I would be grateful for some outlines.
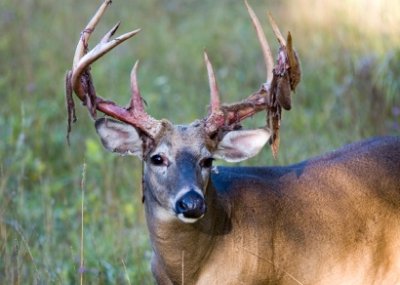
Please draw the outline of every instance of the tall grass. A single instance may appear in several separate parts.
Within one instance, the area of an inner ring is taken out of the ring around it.
[[[150,251],[144,219],[140,188],[140,164],[137,160],[113,156],[102,149],[86,111],[78,105],[78,122],[74,127],[69,148],[65,140],[66,121],[63,85],[64,74],[70,66],[74,48],[80,32],[101,1],[3,0],[0,4],[0,99],[0,254],[0,284],[76,284],[80,282],[81,181],[82,167],[86,163],[83,246],[84,250],[83,284],[152,284],[149,268]],[[400,134],[399,76],[400,72],[400,3],[395,0],[370,1],[362,0],[328,1],[297,0],[293,1],[250,1],[261,18],[268,9],[274,16],[283,31],[290,30],[302,61],[303,79],[293,99],[293,110],[284,114],[282,125],[282,142],[278,160],[274,161],[269,150],[245,164],[289,164],[364,137],[383,134]],[[224,101],[231,102],[248,95],[259,87],[265,76],[260,50],[243,3],[239,1],[151,0],[147,1],[115,1],[92,39],[93,43],[118,20],[122,21],[122,32],[140,27],[144,30],[131,41],[112,52],[93,66],[93,75],[98,93],[121,104],[127,103],[129,91],[129,72],[135,60],[140,59],[139,81],[150,113],[158,118],[165,117],[176,123],[186,123],[205,115],[208,102],[208,88],[202,52],[206,48],[214,64]],[[262,21],[275,52],[277,47],[265,17]],[[246,124],[251,127],[264,124],[261,114]]]

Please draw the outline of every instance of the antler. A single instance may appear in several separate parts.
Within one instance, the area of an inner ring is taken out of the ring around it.
[[[218,90],[213,69],[206,53],[205,58],[210,86],[211,102],[209,115],[204,119],[206,131],[210,136],[215,136],[218,131],[228,131],[237,128],[240,122],[258,112],[265,110],[267,111],[267,124],[273,133],[271,140],[271,145],[274,157],[276,157],[279,146],[279,132],[282,108],[289,111],[291,108],[291,91],[294,91],[301,78],[301,74],[299,62],[297,55],[293,49],[291,35],[289,32],[286,41],[281,34],[271,15],[269,15],[269,20],[280,46],[276,65],[274,67],[271,52],[260,23],[255,13],[246,0],[245,3],[257,34],[257,37],[261,46],[267,73],[266,83],[262,84],[261,88],[246,99],[240,102],[232,104],[220,106],[218,95]]]
[[[72,70],[67,73],[66,78],[66,94],[68,114],[68,136],[71,130],[71,123],[76,121],[72,92],[74,91],[77,96],[87,107],[92,117],[96,118],[96,110],[129,124],[137,128],[149,137],[154,139],[160,131],[162,126],[161,122],[151,117],[144,111],[143,102],[137,82],[137,73],[138,63],[136,63],[131,72],[131,84],[132,94],[129,107],[125,108],[117,105],[113,102],[97,97],[90,72],[90,65],[112,49],[138,33],[140,29],[135,30],[124,34],[114,39],[110,39],[119,27],[119,22],[110,30],[92,50],[88,51],[88,41],[97,24],[107,9],[111,4],[112,0],[105,0],[99,8],[82,33],[75,52]]]

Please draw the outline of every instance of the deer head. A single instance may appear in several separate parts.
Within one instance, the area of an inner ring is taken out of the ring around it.
[[[122,155],[133,155],[139,157],[144,163],[143,175],[144,187],[144,194],[147,200],[152,202],[151,211],[160,218],[173,219],[177,217],[184,222],[194,222],[201,218],[206,212],[205,196],[213,159],[221,159],[231,162],[237,162],[255,156],[267,142],[271,144],[274,156],[277,152],[279,143],[279,130],[282,108],[289,110],[291,106],[291,95],[300,79],[299,61],[293,49],[290,32],[285,41],[271,17],[270,21],[280,45],[277,62],[274,67],[271,53],[260,24],[252,8],[245,2],[262,48],[267,72],[267,79],[260,89],[241,102],[227,105],[220,105],[218,86],[208,55],[204,52],[204,59],[208,73],[211,101],[208,115],[188,125],[175,125],[167,120],[156,120],[145,112],[143,102],[137,82],[138,62],[134,66],[131,73],[131,98],[128,108],[121,107],[96,95],[90,72],[90,65],[103,55],[116,46],[138,33],[140,30],[133,31],[111,40],[110,39],[118,27],[117,23],[92,50],[88,51],[88,40],[95,27],[111,1],[104,2],[82,33],[75,53],[72,70],[67,73],[66,82],[68,114],[68,133],[71,128],[71,122],[76,120],[72,92],[86,105],[92,117],[96,119],[96,109],[113,118],[101,118],[96,120],[95,127],[105,148]],[[243,130],[240,126],[241,121],[260,111],[267,111],[266,127],[250,130]]]

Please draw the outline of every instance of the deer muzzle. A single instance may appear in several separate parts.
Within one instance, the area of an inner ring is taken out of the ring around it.
[[[199,219],[203,217],[206,211],[206,206],[205,202],[204,197],[194,190],[190,190],[177,200],[175,204],[175,211],[179,219],[186,223],[194,223]]]

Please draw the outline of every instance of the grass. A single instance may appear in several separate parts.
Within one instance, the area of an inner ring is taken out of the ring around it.
[[[103,150],[86,111],[78,105],[78,123],[74,125],[70,147],[65,143],[66,117],[63,86],[64,73],[70,67],[74,48],[80,32],[101,1],[4,0],[0,4],[0,52],[1,56],[0,73],[0,228],[0,280],[5,284],[78,284],[82,275],[84,284],[153,284],[149,268],[150,250],[141,200],[139,160],[113,156]],[[375,135],[400,133],[400,86],[398,82],[400,75],[400,3],[395,0],[369,1],[363,0],[327,1],[298,0],[294,1],[250,1],[260,17],[269,9],[283,31],[290,30],[302,61],[303,79],[293,99],[293,110],[285,113],[282,123],[281,146],[278,160],[274,161],[268,149],[247,164],[289,164],[326,151],[351,141]],[[139,27],[144,29],[139,35],[113,52],[93,66],[93,75],[98,93],[123,105],[127,103],[129,91],[129,72],[134,62],[140,58],[139,81],[150,113],[158,118],[165,117],[176,123],[186,123],[205,115],[208,102],[208,87],[202,54],[205,47],[214,63],[224,102],[232,102],[248,95],[259,87],[265,77],[260,50],[242,1],[151,0],[147,1],[114,1],[92,40],[93,44],[118,20],[122,21],[121,33]],[[277,48],[265,17],[262,21],[273,48]],[[245,124],[250,127],[264,124],[261,114]],[[84,270],[81,271],[81,236],[82,216],[83,222]],[[85,197],[82,211],[82,173],[85,173]]]

